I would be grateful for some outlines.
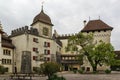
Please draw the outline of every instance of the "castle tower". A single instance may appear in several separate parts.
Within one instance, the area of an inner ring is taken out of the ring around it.
[[[40,36],[47,38],[52,38],[52,27],[53,25],[50,18],[47,14],[44,13],[43,6],[42,7],[41,12],[37,15],[34,17],[33,22],[31,25],[33,28],[37,28]]]
[[[100,40],[101,42],[101,40],[106,43],[110,43],[111,42],[110,39],[111,35],[111,31],[114,29],[112,27],[105,23],[101,20],[100,19],[98,20],[91,20],[86,24],[85,25],[83,29],[82,28],[81,32],[86,33],[93,33],[94,37],[93,35],[94,39],[94,42],[98,44]]]
[[[110,38],[111,40],[111,31],[114,29],[112,27],[105,23],[101,20],[100,19],[98,20],[91,20],[86,24],[85,25],[83,29],[81,31],[82,33],[87,34],[92,33],[93,35],[93,37],[94,41],[93,41],[96,45],[100,43],[100,41],[102,41],[106,43],[111,43]],[[92,71],[92,68],[90,64],[87,60],[88,60],[86,56],[84,59],[84,64],[81,66],[84,66],[86,71],[90,71],[88,70]],[[102,70],[109,69],[109,66],[104,65],[102,66],[97,66],[97,70]],[[86,23],[85,21],[84,23]]]

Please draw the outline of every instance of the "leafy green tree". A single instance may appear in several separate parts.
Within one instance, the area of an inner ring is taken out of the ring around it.
[[[113,46],[109,43],[105,43],[101,41],[100,40],[99,44],[96,45],[96,43],[93,43],[93,34],[86,34],[86,35],[82,33],[79,33],[75,35],[70,37],[68,41],[68,46],[66,47],[66,51],[75,51],[79,52],[80,55],[86,56],[91,65],[93,69],[93,71],[96,71],[97,70],[97,66],[99,65],[101,66],[105,64],[108,64],[109,65],[113,63],[114,61],[115,53],[114,55],[114,50]]]
[[[120,60],[118,59],[116,59],[114,63],[114,64],[111,65],[111,69],[115,71],[118,70],[116,71],[120,71]],[[116,55],[116,57],[117,57],[117,56]]]
[[[41,67],[40,65],[43,75],[44,74],[48,76],[48,80],[50,80],[51,76],[55,75],[53,74],[59,71],[60,69],[60,68],[59,64],[58,64],[54,62],[47,62],[42,64],[41,63]]]
[[[94,47],[93,51],[94,52],[90,54],[92,61],[93,65],[92,63],[93,71],[96,71],[98,65],[102,66],[103,65],[105,64],[110,65],[114,64],[115,60],[115,57],[114,50],[113,46],[109,43],[100,42],[100,44],[98,44],[98,45]]]

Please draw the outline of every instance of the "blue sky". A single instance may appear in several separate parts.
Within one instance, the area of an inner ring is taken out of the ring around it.
[[[83,27],[83,21],[85,20],[89,21],[89,16],[91,21],[92,20],[99,19],[99,15],[100,17],[100,19],[104,21],[106,23],[114,28],[112,32],[111,39],[111,41],[116,50],[120,50],[120,12],[120,0],[4,0],[0,0],[0,20],[3,26],[4,31],[8,33],[9,35],[11,32],[11,30],[28,25],[28,26],[32,23],[33,19],[41,10],[41,3],[44,1],[44,12],[49,15],[51,19],[53,24],[54,24],[53,29],[56,29],[59,34],[69,34],[79,32]]]

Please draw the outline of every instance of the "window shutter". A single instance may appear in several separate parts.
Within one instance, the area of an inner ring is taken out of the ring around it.
[[[50,43],[48,41],[48,47],[50,47]]]
[[[35,60],[36,56],[33,56],[33,60]]]
[[[50,61],[50,58],[48,56],[47,61]]]
[[[36,48],[33,48],[33,51],[36,51]]]
[[[36,42],[35,38],[33,38],[33,42]]]
[[[48,50],[48,54],[50,54],[50,50]]]
[[[46,48],[44,51],[44,54],[46,54]]]

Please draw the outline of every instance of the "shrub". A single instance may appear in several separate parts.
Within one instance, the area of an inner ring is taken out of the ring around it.
[[[93,71],[93,74],[98,74],[100,72],[96,71]]]
[[[47,80],[66,80],[63,76],[61,77],[56,76],[58,75],[53,75],[50,77],[51,78]]]
[[[4,66],[0,65],[0,74],[4,74],[6,72],[6,68]]]
[[[111,72],[111,70],[107,69],[105,71],[106,74],[110,74]]]
[[[78,70],[73,70],[73,74],[74,72],[76,75],[77,71]]]
[[[38,67],[33,67],[33,70],[36,74],[38,71]]]
[[[77,71],[79,72],[77,73],[83,74],[84,71],[81,69]]]
[[[60,68],[59,64],[58,64],[54,62],[47,62],[42,64],[41,64],[40,68],[42,73],[48,76],[48,79],[50,79],[50,77],[54,75],[54,73],[58,72],[59,70],[60,72]]]

